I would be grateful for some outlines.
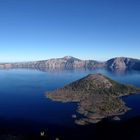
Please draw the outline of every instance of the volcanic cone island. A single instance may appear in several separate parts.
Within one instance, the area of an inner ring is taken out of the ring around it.
[[[111,116],[116,116],[121,115],[127,112],[129,109],[125,104],[120,97],[140,92],[140,89],[130,85],[124,85],[112,80],[109,78],[101,74],[91,74],[81,79],[67,85],[62,88],[56,90],[51,92],[46,93],[46,96],[51,99],[55,101],[66,102],[75,102],[78,104],[77,111],[79,113],[84,117],[78,118],[76,118],[75,123],[77,124],[84,125],[90,123],[96,123],[103,119],[103,118]]]

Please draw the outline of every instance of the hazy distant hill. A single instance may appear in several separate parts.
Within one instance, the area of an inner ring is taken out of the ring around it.
[[[70,56],[66,56],[62,58],[48,59],[49,60],[36,61],[30,62],[12,63],[1,63],[0,66],[1,69],[20,68],[29,68],[45,70],[51,70],[62,69],[66,70],[68,69],[72,70],[81,69],[86,69],[90,70],[100,68],[105,68],[114,71],[131,70],[140,70],[140,60],[131,58],[127,58],[123,57],[113,58],[107,61],[103,62],[101,62],[93,60],[81,60],[77,58]]]

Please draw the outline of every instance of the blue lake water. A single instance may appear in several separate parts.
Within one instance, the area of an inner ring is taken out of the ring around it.
[[[19,69],[14,69],[12,70],[0,70],[0,117],[7,119],[18,119],[31,120],[36,122],[47,123],[57,124],[64,125],[70,125],[74,124],[74,120],[72,118],[72,114],[75,114],[76,104],[70,103],[62,104],[64,103],[54,102],[50,100],[45,97],[45,92],[48,91],[54,90],[58,88],[62,87],[67,84],[85,76],[90,73],[101,73],[119,82],[128,84],[132,84],[140,88],[140,72],[116,73],[109,72],[105,70],[85,71],[66,71],[44,72],[35,70]],[[127,105],[134,109],[130,111],[125,116],[132,116],[140,115],[140,108],[139,110],[140,102],[140,95],[134,95],[123,98]]]

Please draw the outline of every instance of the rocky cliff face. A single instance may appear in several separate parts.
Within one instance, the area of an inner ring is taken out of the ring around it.
[[[10,63],[0,64],[0,69],[20,68],[27,68],[43,70],[71,70],[82,69],[86,69],[90,70],[100,68],[106,68],[113,71],[117,71],[134,70],[140,70],[140,60],[136,59],[121,57],[111,59],[105,62],[101,62],[93,60],[80,60],[80,59],[69,56],[65,56],[67,57],[52,59],[40,61],[29,62],[15,63]]]
[[[41,63],[43,64],[38,66],[40,67],[44,67],[48,69],[92,69],[101,67],[105,64],[92,60],[81,60],[70,56],[66,56],[66,57],[56,59],[52,59],[45,61],[43,62],[45,63]]]
[[[20,63],[6,64],[2,64],[1,63],[0,68],[27,68],[42,69],[42,70],[45,69],[51,70],[60,69],[67,69],[71,70],[76,69],[92,69],[104,67],[105,63],[101,63],[97,61],[91,60],[80,60],[80,59],[69,56],[66,56],[66,57],[54,59],[45,60],[43,61],[27,62]]]
[[[118,71],[131,70],[140,70],[140,60],[136,59],[121,57],[117,57],[119,58],[114,58],[107,61],[106,64],[107,68],[114,71]]]

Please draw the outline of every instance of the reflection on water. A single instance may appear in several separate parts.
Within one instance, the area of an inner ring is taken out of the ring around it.
[[[29,69],[10,69],[8,70],[0,70],[0,140],[1,138],[1,134],[8,134],[15,133],[23,135],[25,134],[29,135],[24,139],[26,140],[39,139],[38,135],[42,131],[47,132],[47,139],[54,139],[59,136],[62,139],[79,139],[84,140],[86,139],[91,140],[95,139],[95,135],[104,137],[103,133],[110,137],[112,133],[113,139],[117,131],[117,135],[122,137],[122,133],[127,135],[128,135],[126,129],[124,130],[121,125],[119,129],[115,126],[110,128],[110,124],[108,128],[107,125],[102,122],[96,125],[91,125],[82,127],[74,124],[74,120],[71,116],[76,113],[76,104],[70,103],[62,104],[64,103],[54,102],[50,100],[45,97],[45,92],[48,91],[54,90],[85,76],[92,73],[101,73],[119,82],[123,83],[132,84],[140,88],[140,73],[135,71],[127,71],[119,73],[114,72],[101,69],[89,71],[90,70],[56,70],[52,71]],[[134,96],[129,96],[124,99],[128,106],[133,108],[132,112],[128,112],[124,117],[132,117],[136,115],[140,115],[140,111],[138,107],[140,106],[140,96]],[[120,130],[120,134],[119,134],[118,130]]]
[[[1,95],[0,102],[0,116],[9,119],[21,119],[32,120],[34,121],[47,123],[48,122],[54,124],[69,125],[74,123],[71,114],[75,114],[76,104],[71,103],[65,104],[60,103],[51,101],[45,97],[45,92],[53,90],[62,87],[67,84],[85,76],[88,74],[95,73],[101,73],[119,82],[123,83],[132,84],[138,87],[140,87],[140,73],[135,71],[130,71],[132,72],[127,71],[123,73],[116,73],[109,71],[101,69],[91,70],[93,71],[87,70],[61,70],[49,71],[43,72],[39,70],[23,69],[12,69],[8,70],[1,70],[0,73],[0,97]],[[132,100],[133,103],[136,100]],[[140,103],[140,102],[139,102],[138,107]]]

